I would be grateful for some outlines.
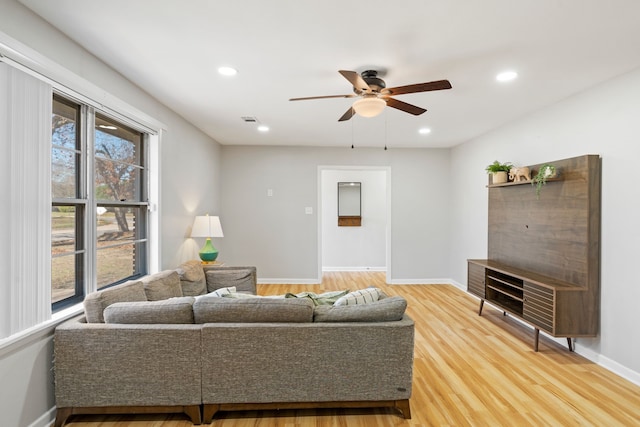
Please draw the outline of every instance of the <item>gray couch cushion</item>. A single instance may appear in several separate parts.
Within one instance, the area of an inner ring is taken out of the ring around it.
[[[407,306],[406,300],[400,296],[392,296],[367,304],[332,306],[316,306],[314,309],[314,322],[372,322],[395,321],[402,319]]]
[[[176,270],[180,277],[180,283],[182,287],[182,292],[184,296],[193,296],[205,294],[207,291],[206,279],[203,267],[199,260],[191,260],[185,262]]]
[[[256,277],[257,273],[255,267],[211,267],[205,269],[207,288],[208,293],[223,287],[236,287],[238,292],[243,292],[256,293]]]
[[[141,279],[148,301],[154,301],[183,296],[182,289],[178,273],[174,270],[166,270],[161,272],[146,276]]]
[[[262,298],[258,297],[237,299],[205,295],[198,298],[193,306],[195,323],[247,323],[270,322],[291,322],[296,323],[311,322],[313,318],[313,302],[307,299]]]
[[[105,323],[136,324],[190,324],[194,323],[194,319],[192,306],[195,300],[195,297],[179,297],[165,300],[156,301],[124,302],[115,303],[107,307],[104,311],[104,315]]]
[[[129,281],[122,284],[118,285],[99,291],[88,294],[83,303],[85,311],[85,315],[88,323],[104,323],[103,311],[110,305],[117,302],[147,301],[143,283],[140,281]]]

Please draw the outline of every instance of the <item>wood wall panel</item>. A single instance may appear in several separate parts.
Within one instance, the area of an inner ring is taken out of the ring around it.
[[[599,272],[599,249],[594,250],[594,242],[599,242],[600,158],[596,154],[551,162],[559,169],[559,179],[544,184],[538,197],[533,186],[529,184],[491,187],[489,194],[488,258],[504,264],[550,276],[579,286],[588,287],[588,282],[595,279],[595,271]],[[540,165],[533,165],[532,169],[536,172]]]

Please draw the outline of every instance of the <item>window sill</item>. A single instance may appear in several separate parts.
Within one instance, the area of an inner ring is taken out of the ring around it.
[[[34,326],[30,328],[0,340],[0,358],[24,347],[48,334],[52,333],[56,326],[70,318],[77,316],[83,312],[83,304],[79,303],[53,314],[51,319]]]

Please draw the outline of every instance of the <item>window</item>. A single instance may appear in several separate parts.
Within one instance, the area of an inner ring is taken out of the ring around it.
[[[52,248],[51,271],[51,300],[55,307],[62,302],[74,303],[83,297],[85,248],[83,231],[85,222],[86,200],[82,176],[85,169],[84,163],[86,148],[82,143],[80,135],[80,106],[54,95],[52,113],[52,133],[51,174],[52,178],[51,241]]]
[[[95,165],[95,182],[94,189],[97,206],[96,211],[97,261],[96,265],[98,289],[143,274],[146,270],[146,214],[147,210],[144,160],[146,156],[143,149],[144,134],[100,115],[96,115],[94,139]]]
[[[82,300],[86,292],[104,288],[144,274],[147,270],[147,219],[148,209],[146,151],[148,136],[85,105],[75,103],[58,95],[54,95],[52,121],[52,205],[51,216],[52,238],[52,269],[51,274],[53,310]]]

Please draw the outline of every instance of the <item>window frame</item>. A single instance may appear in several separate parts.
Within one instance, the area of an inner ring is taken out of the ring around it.
[[[124,244],[134,244],[134,259],[141,262],[135,262],[133,274],[98,288],[103,289],[146,275],[151,263],[149,257],[152,252],[149,247],[150,243],[150,204],[149,200],[150,188],[149,157],[151,134],[148,130],[138,127],[135,123],[94,107],[54,89],[52,100],[79,107],[79,122],[76,131],[76,137],[80,139],[76,148],[80,147],[80,165],[76,166],[76,198],[56,198],[52,196],[52,206],[74,206],[76,211],[75,226],[76,241],[75,246],[75,283],[74,294],[58,301],[51,301],[51,306],[54,313],[82,301],[88,293],[98,290],[97,268],[98,264],[97,215],[96,210],[98,206],[113,207],[128,207],[138,210],[134,238]],[[140,135],[139,165],[135,166],[140,169],[136,200],[126,201],[106,200],[98,199],[95,192],[96,154],[96,117],[116,123]]]

